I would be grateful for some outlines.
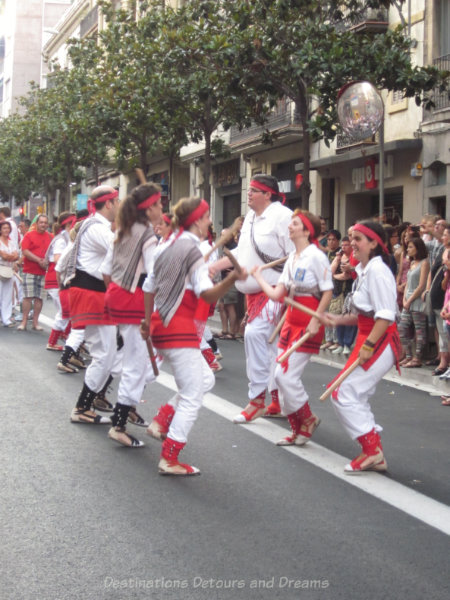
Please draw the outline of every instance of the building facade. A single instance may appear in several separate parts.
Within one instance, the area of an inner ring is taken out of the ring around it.
[[[429,112],[417,106],[413,99],[381,91],[384,104],[384,221],[395,224],[405,220],[417,222],[424,213],[437,213],[450,218],[450,104],[447,92],[435,94],[435,108]],[[215,228],[219,231],[247,210],[247,189],[252,176],[258,173],[274,174],[277,178],[291,208],[301,206],[301,180],[303,165],[302,131],[292,103],[283,99],[275,107],[266,126],[274,135],[274,143],[269,146],[261,142],[262,128],[254,127],[241,131],[234,128],[226,132],[216,132],[227,143],[230,153],[228,158],[215,161],[211,176],[211,209]],[[312,144],[310,149],[312,191],[307,208],[325,218],[329,226],[344,230],[357,219],[375,216],[379,213],[379,180],[380,140],[378,132],[372,138],[356,143],[340,133],[329,148],[322,142]],[[401,16],[396,8],[376,11],[366,10],[358,24],[351,27],[356,36],[363,30],[384,31],[401,23],[406,24],[413,43],[412,60],[415,65],[435,65],[443,69],[450,69],[450,3],[446,0],[411,0],[402,4]],[[96,35],[105,25],[96,0],[67,0],[64,13],[50,28],[39,25],[44,42],[43,53],[47,65],[56,59],[63,67],[68,66],[67,43],[68,38]],[[172,163],[164,156],[148,157],[146,178],[161,183],[166,206],[186,194],[201,194],[205,185],[202,168],[204,153],[203,144],[190,144],[183,148],[178,159]],[[125,175],[105,167],[99,181],[120,187],[122,197],[137,181],[133,174]],[[88,170],[85,183],[73,190],[73,204],[79,194],[84,197],[98,182]],[[22,4],[51,5],[64,5],[55,1],[24,0]],[[34,77],[46,85],[46,67],[41,66],[40,75]],[[127,0],[116,0],[117,7],[128,8],[133,5]],[[183,5],[183,0],[174,0],[169,3],[176,7]]]

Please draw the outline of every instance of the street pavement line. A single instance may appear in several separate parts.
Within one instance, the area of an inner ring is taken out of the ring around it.
[[[450,535],[450,507],[375,472],[369,472],[359,475],[346,475],[343,471],[344,466],[349,460],[313,442],[309,442],[304,448],[294,446],[280,447],[280,449],[289,452],[345,482],[400,510],[447,535]],[[233,425],[245,429],[274,444],[280,439],[286,435],[286,430],[268,419],[260,419],[247,425]],[[231,422],[236,415],[241,412],[242,408],[215,394],[206,393],[202,405]],[[174,377],[161,370],[156,382],[173,391],[177,390]],[[52,327],[53,320],[41,314],[39,319],[42,324]]]
[[[353,486],[398,509],[447,535],[450,535],[450,507],[375,472],[366,472],[360,475],[346,475],[343,471],[344,466],[350,460],[313,442],[309,442],[305,447],[288,446],[280,448],[323,470],[348,484]],[[286,430],[270,420],[261,418],[256,421],[246,425],[233,425],[247,430],[270,442],[275,443],[286,435]],[[208,393],[204,397],[203,406],[222,417],[230,421],[243,409],[216,394]],[[156,382],[174,391],[177,390],[173,376],[161,370]]]

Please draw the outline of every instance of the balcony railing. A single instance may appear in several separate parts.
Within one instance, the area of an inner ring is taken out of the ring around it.
[[[232,127],[230,131],[230,144],[236,144],[259,138],[264,131],[275,132],[281,129],[289,128],[291,126],[300,132],[300,120],[294,109],[292,101],[288,99],[279,100],[268,118],[264,126],[254,125],[241,131],[236,127]]]
[[[82,38],[88,34],[93,28],[98,26],[98,7],[96,4],[92,9],[87,15],[86,17],[81,20],[80,25],[80,37]]]
[[[439,89],[435,89],[433,93],[433,101],[435,105],[433,112],[441,109],[450,108],[450,87],[447,87],[447,89],[441,92]],[[450,71],[450,54],[437,58],[433,60],[433,65],[440,70],[445,71]]]
[[[361,8],[354,19],[345,18],[339,23],[337,25],[337,30],[349,30],[357,32],[362,31],[383,32],[387,31],[389,23],[388,16],[388,10],[384,8],[377,8],[379,9],[361,7]]]
[[[336,153],[339,154],[354,148],[366,147],[375,145],[379,143],[379,136],[378,132],[372,136],[362,141],[355,141],[348,135],[342,132],[337,135],[336,140]]]

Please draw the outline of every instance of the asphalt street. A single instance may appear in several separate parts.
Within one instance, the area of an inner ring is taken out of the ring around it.
[[[373,406],[377,421],[384,427],[383,442],[389,468],[388,474],[369,473],[354,477],[341,474],[344,464],[358,453],[358,446],[348,438],[337,421],[330,403],[316,400],[337,370],[315,362],[310,364],[304,377],[313,409],[323,420],[312,442],[302,449],[286,450],[273,443],[287,427],[286,421],[261,419],[247,426],[234,426],[229,418],[247,403],[244,346],[236,341],[220,341],[224,370],[217,374],[215,388],[206,399],[182,459],[201,468],[202,475],[194,478],[166,478],[158,475],[159,443],[145,435],[145,429],[132,427],[134,434],[147,443],[142,450],[125,449],[107,438],[108,427],[71,424],[68,419],[83,381],[82,374],[64,376],[56,371],[58,354],[44,350],[48,333],[2,329],[0,333],[2,364],[1,392],[4,418],[0,445],[3,459],[0,505],[2,524],[0,598],[7,600],[110,600],[175,599],[283,599],[440,600],[450,596],[448,568],[450,524],[450,455],[447,451],[450,411],[440,406],[440,400],[418,390],[386,381],[379,384]],[[161,379],[146,389],[140,411],[149,420],[159,406],[172,395],[173,379],[163,366]],[[111,395],[114,401],[117,382]]]

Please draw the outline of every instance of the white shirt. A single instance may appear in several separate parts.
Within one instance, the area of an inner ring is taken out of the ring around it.
[[[290,254],[288,259],[285,264],[283,271],[278,282],[284,285],[287,290],[290,285],[295,285],[295,295],[309,295],[315,292],[318,288],[321,292],[333,289],[333,284],[331,272],[331,266],[326,255],[313,244],[309,244],[301,253],[297,259],[295,251]]]
[[[103,277],[100,269],[114,235],[111,229],[111,224],[101,213],[96,213],[95,218],[101,221],[90,226],[82,235],[80,242],[76,264],[76,268],[81,270],[89,274],[102,281]]]
[[[55,255],[61,255],[69,243],[70,239],[68,231],[65,230],[58,234],[55,239],[51,246],[49,254],[49,262],[53,262]]]
[[[207,263],[204,263],[197,269],[190,273],[190,275],[186,282],[186,290],[192,290],[198,298],[201,294],[201,293],[214,286],[209,276]],[[144,292],[156,293],[156,284],[153,270],[147,275],[142,288]],[[156,260],[172,241],[170,237],[167,241],[157,247],[154,253],[154,263]],[[184,230],[179,239],[192,239],[198,247],[200,245],[200,241],[198,237],[190,232]]]
[[[261,251],[275,259],[284,257],[294,250],[294,246],[288,235],[288,226],[292,218],[292,211],[277,201],[270,204],[261,215],[257,216],[253,210],[248,211],[243,224],[237,248],[231,250],[241,266],[245,267],[249,272],[255,266],[264,264],[263,260],[257,254],[251,240],[251,233],[252,223],[255,242]],[[245,281],[236,281],[235,285],[238,290],[245,294],[257,293],[261,291],[260,286],[253,277],[249,276]],[[272,269],[265,269],[262,274],[265,280],[271,285],[277,285],[280,273]]]
[[[17,225],[15,221],[12,217],[7,217],[5,220],[10,223],[11,227],[10,238],[14,243],[17,248],[19,248],[19,244],[20,240],[19,235],[19,231]]]
[[[371,259],[363,269],[361,262],[354,268],[358,276],[355,291],[353,295],[353,302],[356,308],[367,313],[374,312],[374,319],[383,319],[394,322],[396,318],[397,306],[397,296],[396,283],[393,275],[389,267],[385,264],[380,256]]]
[[[0,237],[0,249],[1,251],[6,253],[11,254],[16,251],[17,251],[17,247],[14,241],[11,239],[9,239],[6,245]],[[11,261],[7,261],[0,258],[0,264],[3,266],[8,266],[12,267],[13,263]]]

